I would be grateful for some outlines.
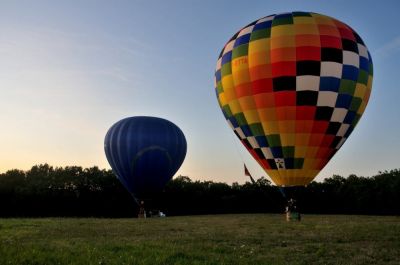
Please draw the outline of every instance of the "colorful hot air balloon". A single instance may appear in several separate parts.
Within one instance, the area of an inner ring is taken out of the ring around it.
[[[187,147],[185,137],[183,133],[176,125],[169,121],[164,119],[153,117],[138,116],[123,119],[114,124],[108,131],[105,138],[104,146],[107,159],[114,172],[125,187],[135,198],[142,198],[143,195],[155,192],[160,191],[178,170],[185,158]]]
[[[333,18],[321,14],[306,12],[293,12],[264,17],[244,27],[231,38],[221,51],[217,64],[215,75],[215,88],[219,104],[228,123],[241,141],[274,182],[279,186],[294,186],[307,185],[329,161],[350,135],[365,110],[371,92],[373,69],[371,57],[361,37],[349,26]]]

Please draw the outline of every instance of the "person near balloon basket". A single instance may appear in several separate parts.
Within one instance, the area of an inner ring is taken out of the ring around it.
[[[139,207],[138,219],[139,218],[146,218],[146,213],[144,205],[144,201],[141,201]]]
[[[286,212],[286,220],[289,221],[299,221],[301,220],[301,216],[299,210],[298,211],[296,200],[292,199],[289,199],[287,204],[285,212]]]

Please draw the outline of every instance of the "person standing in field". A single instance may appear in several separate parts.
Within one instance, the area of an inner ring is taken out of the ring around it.
[[[139,207],[138,219],[139,218],[146,218],[146,213],[144,205],[144,201],[141,201]]]

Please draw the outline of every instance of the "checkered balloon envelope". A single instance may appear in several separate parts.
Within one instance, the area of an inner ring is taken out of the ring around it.
[[[367,48],[360,36],[349,26],[331,17],[311,12],[293,12],[268,16],[255,21],[241,29],[226,43],[218,58],[215,74],[215,89],[219,104],[228,123],[243,144],[271,178],[279,186],[292,186],[307,185],[323,168],[348,138],[360,119],[367,105],[372,88],[373,70],[372,60]]]

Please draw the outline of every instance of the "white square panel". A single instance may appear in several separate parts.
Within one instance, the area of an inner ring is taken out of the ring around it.
[[[272,159],[274,158],[270,149],[271,148],[262,147],[261,150],[264,155],[266,159]]]
[[[319,91],[320,79],[320,77],[318,76],[306,75],[304,76],[297,76],[296,79],[296,90],[299,91],[309,90],[314,91]]]
[[[255,137],[251,136],[253,137],[247,137],[247,139],[252,147],[253,148],[260,148],[257,141],[256,141]]]
[[[338,131],[336,135],[337,136],[341,136],[343,137],[346,133],[350,126],[349,124],[341,124],[341,126]]]
[[[343,108],[335,108],[331,117],[331,122],[343,122],[345,118],[348,111],[347,109]]]
[[[257,24],[260,23],[273,20],[274,18],[274,16],[270,16],[263,18],[257,21]]]
[[[337,92],[327,91],[321,91],[318,93],[318,97],[317,106],[324,106],[335,107],[338,94]]]
[[[253,31],[254,25],[247,27],[241,30],[238,35],[237,38],[244,35],[251,33]]]
[[[223,55],[233,50],[234,45],[235,41],[235,39],[226,44],[225,48],[224,49]]]
[[[367,48],[363,45],[359,43],[357,44],[358,46],[359,55],[364,57],[368,59],[369,59]]]
[[[351,65],[356,67],[359,68],[359,60],[360,62],[359,56],[358,54],[350,51],[343,51],[343,64],[347,65]]]
[[[241,139],[245,139],[246,137],[241,128],[240,127],[236,127],[238,128],[235,128],[236,133],[237,132]]]
[[[335,62],[328,62],[322,61],[321,64],[321,77],[332,77],[341,78],[342,76],[342,64]]]

